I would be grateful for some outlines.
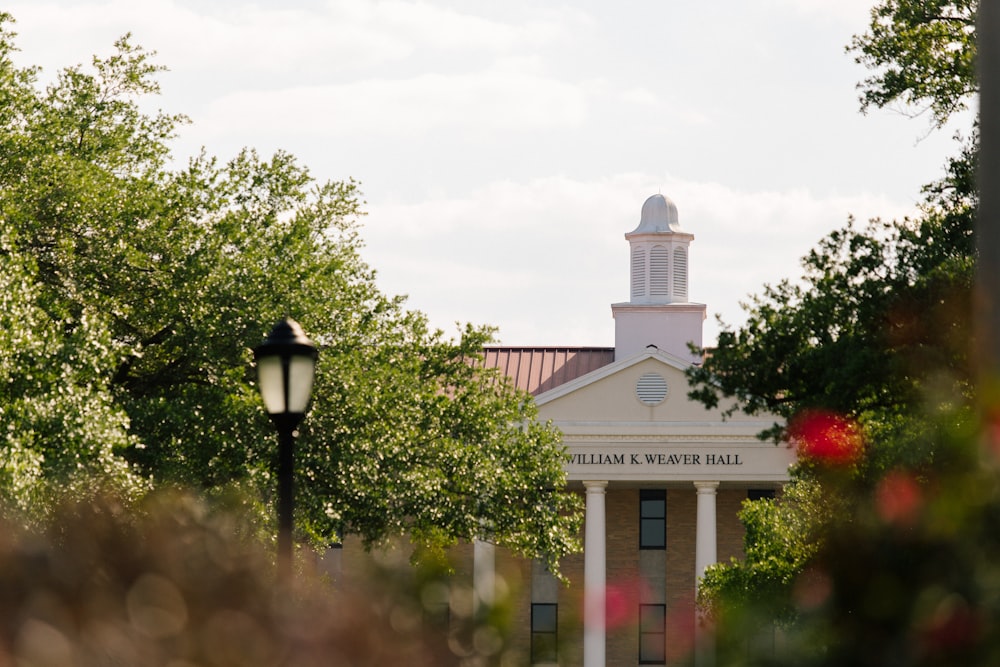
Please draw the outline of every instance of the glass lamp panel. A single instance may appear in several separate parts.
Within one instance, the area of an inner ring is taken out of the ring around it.
[[[281,358],[277,356],[261,357],[257,363],[258,385],[268,414],[279,414],[285,412],[284,386]]]
[[[308,404],[312,390],[315,370],[315,360],[310,356],[294,356],[290,358],[289,377],[289,396],[288,411],[294,413],[304,413]]]

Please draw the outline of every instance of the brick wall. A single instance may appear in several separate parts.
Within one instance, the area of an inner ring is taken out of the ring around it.
[[[667,490],[667,549],[663,555],[664,577],[654,585],[662,587],[662,591],[644,591],[643,567],[648,567],[651,558],[640,559],[639,540],[639,489],[610,488],[606,497],[608,610],[607,665],[638,666],[638,608],[640,603],[665,600],[667,607],[666,640],[669,666],[683,664],[693,643],[697,493],[693,486]],[[509,614],[508,645],[515,650],[520,664],[528,665],[530,653],[530,624],[532,563],[499,548],[495,551],[499,595],[506,591]],[[558,588],[559,655],[560,667],[581,667],[583,660],[583,600],[584,554],[573,554],[562,561],[562,571],[571,584]],[[743,528],[736,516],[746,495],[744,490],[721,489],[716,497],[718,559],[724,562],[743,555]],[[372,556],[364,552],[359,540],[348,537],[340,554],[342,577],[348,580],[362,576]],[[462,585],[471,586],[473,546],[464,542],[452,551],[456,578]]]
[[[743,543],[744,535],[744,529],[737,516],[747,495],[745,490],[733,490],[723,489],[718,492],[717,503],[717,554],[719,562],[728,562],[732,558],[742,559],[744,555]]]
[[[638,653],[638,606],[640,602],[640,588],[643,584],[639,570],[639,493],[637,489],[608,490],[606,502],[607,558],[607,590],[608,604],[607,665],[623,665],[636,662]]]

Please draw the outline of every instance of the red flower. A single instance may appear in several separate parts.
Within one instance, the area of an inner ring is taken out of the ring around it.
[[[912,475],[904,471],[894,470],[886,474],[877,485],[875,492],[875,509],[885,523],[912,524],[923,503],[923,494],[919,485]]]
[[[982,617],[962,600],[950,598],[941,602],[938,608],[922,630],[922,638],[927,649],[938,652],[946,652],[960,650],[970,646],[980,639],[983,629]]]
[[[855,421],[841,415],[826,410],[805,410],[798,415],[789,423],[788,432],[791,440],[796,446],[801,457],[832,466],[844,466],[852,464],[860,457],[863,447],[863,441],[860,429]]]
[[[697,631],[696,627],[699,622],[707,623],[708,619],[700,618],[696,606],[693,592],[678,600],[667,610],[666,619],[666,634],[668,638],[666,651],[667,663],[671,664],[686,659],[694,651]],[[713,629],[709,626],[704,633],[710,636],[713,634]]]
[[[994,456],[1000,459],[1000,409],[994,407],[991,411],[987,418],[985,427],[987,442]]]
[[[647,584],[639,578],[632,580],[621,580],[608,584],[606,588],[606,625],[609,629],[638,622],[638,610],[640,601],[646,597],[643,593],[647,588]]]

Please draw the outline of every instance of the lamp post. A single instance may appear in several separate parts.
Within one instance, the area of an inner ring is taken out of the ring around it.
[[[289,317],[275,324],[266,340],[253,350],[257,371],[259,388],[267,411],[278,432],[279,439],[278,498],[278,573],[279,581],[286,582],[290,579],[292,557],[294,440],[297,427],[304,415],[311,395],[318,349],[305,335],[300,325]]]

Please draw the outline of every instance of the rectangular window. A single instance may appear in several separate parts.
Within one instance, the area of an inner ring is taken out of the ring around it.
[[[665,604],[641,604],[639,611],[640,628],[639,647],[639,664],[665,664]]]
[[[557,605],[549,603],[532,603],[531,608],[531,664],[557,663]]]
[[[747,498],[752,501],[764,499],[775,499],[775,491],[772,489],[749,489],[747,493]]]
[[[666,490],[640,490],[640,549],[666,549]]]

